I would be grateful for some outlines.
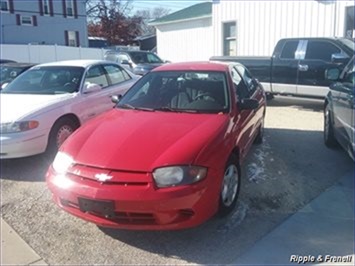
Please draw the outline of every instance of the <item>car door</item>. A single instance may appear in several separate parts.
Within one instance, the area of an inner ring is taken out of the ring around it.
[[[336,44],[331,42],[328,40],[307,40],[306,43],[305,55],[304,58],[300,59],[298,67],[298,78],[297,93],[298,95],[313,96],[325,97],[329,90],[330,81],[326,79],[324,74],[326,69],[334,68],[335,67],[339,67],[339,63],[332,62],[332,56],[339,54],[345,54]]]
[[[106,106],[107,108],[108,109],[112,107],[111,96],[114,95],[121,95],[123,96],[129,88],[133,85],[134,81],[134,79],[125,69],[118,65],[114,64],[104,64],[103,67],[107,74],[108,79],[110,84],[110,86],[105,89],[104,90],[107,102]]]
[[[91,91],[83,89],[81,93],[81,105],[76,107],[80,109],[80,113],[83,113],[81,118],[83,122],[87,121],[87,120],[92,118],[109,109],[108,107],[108,103],[110,100],[106,90],[110,86],[109,81],[106,72],[101,64],[95,64],[97,65],[90,66],[87,70],[84,77],[84,88],[89,85],[99,85],[100,87],[99,89]]]
[[[333,110],[334,124],[338,140],[345,149],[349,148],[354,146],[354,133],[355,135],[354,126],[354,91],[355,67],[352,60],[350,63],[348,68],[346,68],[341,76],[340,82],[333,83],[331,87],[333,93],[334,90],[333,105]]]
[[[235,130],[240,130],[239,136],[239,141],[240,153],[242,157],[241,159],[244,159],[252,143],[255,124],[256,124],[255,114],[255,110],[240,110],[240,119],[238,120],[241,122],[237,124]],[[241,67],[233,66],[231,70],[231,74],[234,86],[234,92],[236,93],[237,105],[238,107],[238,102],[240,102],[244,99],[252,98],[256,96],[253,91],[249,90],[248,81],[243,79],[241,72],[240,74]]]
[[[297,84],[297,77],[299,60],[299,56],[301,55],[303,44],[303,42],[298,40],[287,40],[283,45],[279,53],[273,55],[272,62],[272,81],[271,79],[272,87],[272,91],[276,93],[288,94],[296,94]],[[276,46],[275,51],[278,50]]]

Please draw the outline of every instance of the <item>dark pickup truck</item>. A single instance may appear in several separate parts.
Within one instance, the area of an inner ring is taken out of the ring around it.
[[[227,61],[238,62],[246,66],[250,71],[262,84],[267,94],[272,95],[276,94],[315,97],[325,97],[329,90],[329,86],[332,81],[326,79],[325,74],[326,70],[332,68],[337,68],[341,70],[345,67],[354,54],[354,40],[343,38],[290,38],[288,39],[281,39],[277,44],[274,50],[272,57],[249,57],[227,56],[214,56],[209,60],[216,61]]]

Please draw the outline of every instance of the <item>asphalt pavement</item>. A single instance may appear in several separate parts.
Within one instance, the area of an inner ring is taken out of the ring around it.
[[[260,240],[232,264],[237,265],[286,265],[305,264],[354,265],[355,254],[354,249],[354,172],[349,172],[337,183],[323,193]],[[47,263],[1,218],[1,265],[47,265]]]

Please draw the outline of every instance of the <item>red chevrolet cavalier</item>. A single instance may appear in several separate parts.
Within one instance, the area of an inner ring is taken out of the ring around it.
[[[262,138],[266,105],[263,88],[242,65],[235,63],[228,64],[205,62],[201,63],[182,63],[165,65],[157,68],[143,77],[122,97],[112,97],[116,104],[115,108],[89,122],[70,136],[60,149],[46,176],[48,186],[56,203],[66,211],[81,218],[101,226],[128,229],[158,230],[187,228],[199,225],[217,213],[223,216],[231,212],[236,204],[241,182],[240,166],[253,142],[261,142]]]

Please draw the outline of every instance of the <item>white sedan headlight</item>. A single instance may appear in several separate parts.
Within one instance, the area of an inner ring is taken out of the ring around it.
[[[54,170],[57,174],[65,174],[68,169],[74,162],[73,158],[67,154],[59,151],[56,156],[52,164],[52,166]]]
[[[169,167],[165,167],[154,169],[153,176],[157,186],[161,188],[164,187],[169,187],[178,185],[182,185],[191,184],[199,181],[205,178],[207,174],[207,168],[196,166],[173,166]]]
[[[4,134],[21,132],[26,131],[37,128],[39,126],[39,122],[37,121],[20,121],[22,122],[3,123],[1,123],[1,133]]]

